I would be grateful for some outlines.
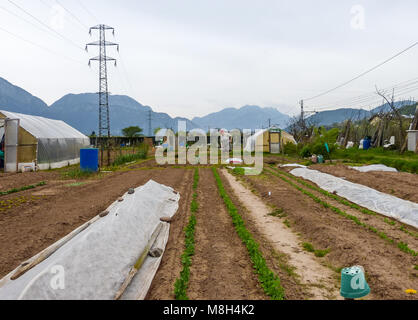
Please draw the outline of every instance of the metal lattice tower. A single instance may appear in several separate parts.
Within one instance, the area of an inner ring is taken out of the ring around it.
[[[114,61],[116,67],[116,59],[107,56],[106,46],[116,46],[119,52],[119,46],[118,44],[106,41],[106,31],[111,30],[114,36],[114,28],[101,24],[90,28],[89,34],[91,35],[93,30],[99,30],[99,41],[86,44],[86,52],[89,46],[99,46],[99,56],[89,59],[89,66],[91,65],[91,61],[99,61],[99,133],[99,137],[101,153],[101,162],[103,165],[103,156],[105,148],[107,144],[107,154],[108,165],[110,165],[110,148],[109,144],[111,135],[110,134],[110,123],[109,100],[107,66],[107,61]],[[104,143],[104,137],[107,137],[107,143]]]

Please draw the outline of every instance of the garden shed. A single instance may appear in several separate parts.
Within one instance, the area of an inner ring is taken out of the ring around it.
[[[80,132],[62,121],[49,119],[41,117],[22,114],[0,110],[0,137],[2,140],[2,148],[4,151],[4,172],[13,172],[29,170],[46,170],[59,168],[79,163],[80,159],[80,149],[85,148],[90,146],[90,139]]]

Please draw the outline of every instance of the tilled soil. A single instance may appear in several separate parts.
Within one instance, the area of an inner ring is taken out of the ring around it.
[[[276,255],[285,256],[288,263],[293,270],[294,277],[297,278],[299,285],[304,288],[304,298],[318,300],[338,299],[339,295],[338,290],[339,285],[336,280],[333,271],[329,269],[321,264],[321,259],[315,257],[314,255],[303,250],[302,241],[279,219],[270,215],[272,211],[260,198],[255,195],[237,180],[227,171],[223,169],[222,174],[229,183],[233,193],[235,193],[247,209],[257,228],[258,232],[263,234],[265,238],[271,242],[276,251]],[[284,287],[286,292],[292,289]]]
[[[214,175],[210,169],[200,169],[200,185],[198,193],[198,200],[200,207],[198,212],[195,238],[196,244],[196,251],[191,268],[190,284],[188,291],[189,298],[193,300],[261,300],[269,299],[264,293],[254,272],[248,252],[235,230],[230,216],[226,209],[215,182]]]
[[[418,203],[418,175],[416,174],[401,172],[382,172],[376,171],[365,173],[359,172],[339,163],[338,165],[314,165],[309,168],[333,175],[337,177],[344,178],[349,181],[367,186],[387,194],[390,194],[403,199]]]
[[[57,171],[52,171],[50,172],[37,172],[15,173],[0,173],[0,191],[4,192],[14,188],[19,188],[30,185],[36,184],[42,181],[47,181],[52,180],[59,179],[60,175]]]
[[[392,239],[398,242],[402,242],[407,243],[409,247],[415,251],[418,251],[418,232],[413,226],[405,225],[393,219],[391,219],[379,214],[373,215],[369,215],[341,203],[329,197],[328,197],[317,191],[310,189],[308,191],[317,197],[333,206],[338,208],[347,213],[358,218],[361,221],[373,227],[386,234],[391,236]],[[275,169],[267,169],[267,172],[279,173],[282,171]],[[307,189],[305,185],[299,184],[296,180],[292,180],[292,182],[297,184],[301,187]],[[307,180],[301,179],[306,183],[315,186],[315,184]],[[406,232],[401,230],[406,230]]]
[[[361,265],[365,268],[368,282],[372,291],[368,298],[377,299],[417,299],[417,296],[405,294],[405,289],[418,288],[418,272],[413,268],[418,262],[417,258],[400,251],[396,246],[387,243],[377,235],[357,225],[352,221],[340,216],[329,209],[325,208],[279,178],[269,174],[256,177],[243,177],[266,202],[284,210],[292,229],[299,233],[301,237],[305,239],[319,249],[330,249],[330,253],[323,259],[325,264],[338,272],[339,268],[357,265]]]
[[[100,213],[132,187],[137,187],[146,183],[151,179],[159,183],[172,187],[184,197],[190,193],[188,186],[192,183],[192,175],[191,170],[181,169],[168,169],[166,170],[149,170],[126,172],[118,172],[105,176],[100,179],[84,181],[88,183],[72,187],[60,186],[48,186],[11,195],[0,200],[14,199],[13,205],[5,211],[0,212],[0,240],[2,244],[0,254],[0,278],[9,273],[24,261],[30,258],[54,243]],[[182,210],[179,210],[178,215],[183,215]],[[23,196],[28,201],[22,201]],[[181,204],[186,200],[181,199]]]

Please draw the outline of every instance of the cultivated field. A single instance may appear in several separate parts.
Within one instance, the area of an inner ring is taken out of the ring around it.
[[[99,214],[131,188],[140,186],[151,180],[172,187],[181,194],[178,212],[171,223],[170,236],[161,264],[146,299],[201,299],[205,300],[242,299],[264,300],[273,299],[339,299],[340,273],[342,268],[357,265],[364,266],[371,293],[366,299],[417,299],[417,295],[407,295],[404,290],[418,288],[418,233],[416,229],[357,206],[333,194],[329,194],[310,182],[291,176],[287,170],[279,169],[279,165],[288,161],[279,157],[267,157],[264,172],[258,176],[245,176],[221,167],[159,166],[152,160],[138,161],[98,175],[71,178],[67,174],[72,168],[46,172],[1,175],[0,191],[4,191],[0,197],[0,279],[22,263]],[[414,174],[377,172],[361,173],[340,165],[316,165],[312,168],[418,203],[417,193],[418,180]]]

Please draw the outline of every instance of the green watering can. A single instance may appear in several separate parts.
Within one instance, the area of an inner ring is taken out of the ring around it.
[[[370,294],[370,288],[366,281],[363,267],[359,266],[353,266],[355,267],[346,268],[342,270],[341,275],[342,273],[341,282],[341,296],[347,299],[357,299],[362,298]]]

